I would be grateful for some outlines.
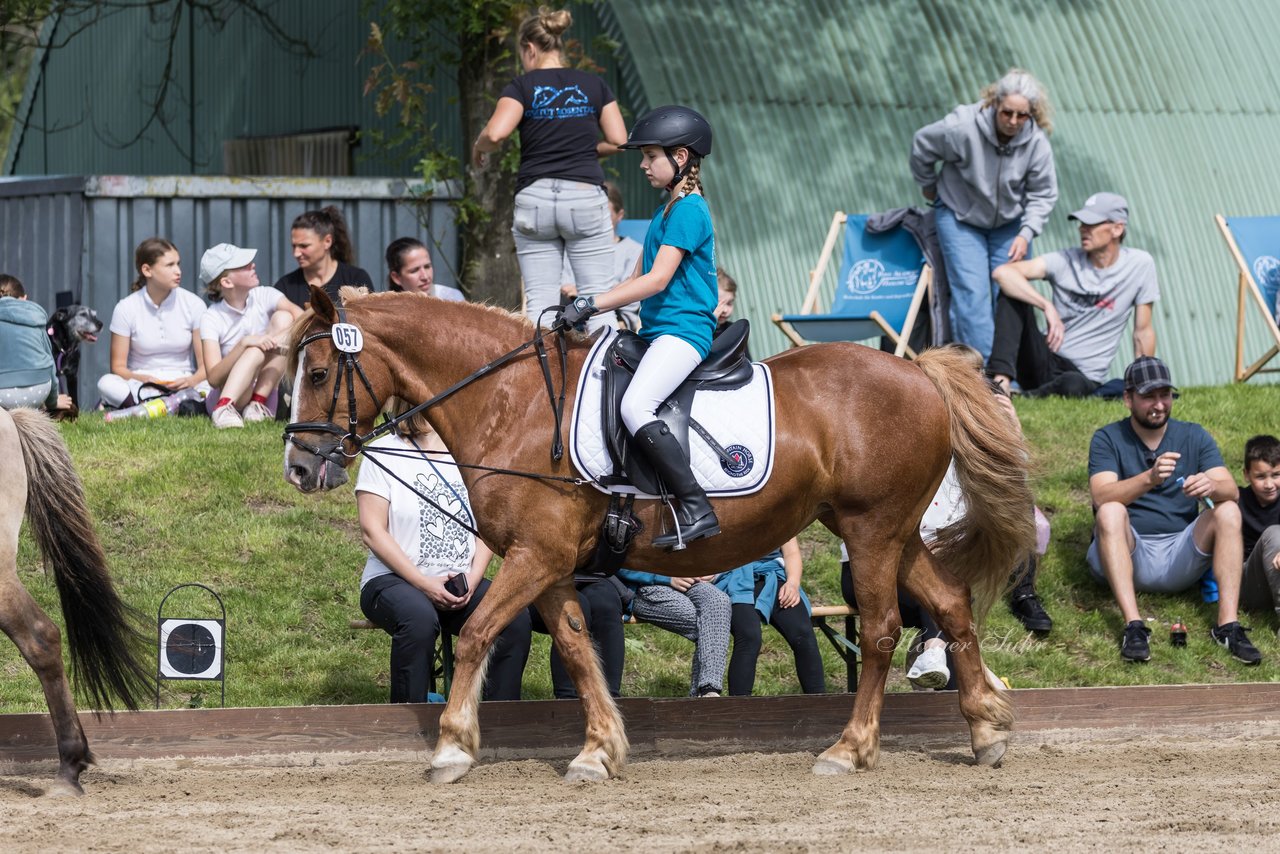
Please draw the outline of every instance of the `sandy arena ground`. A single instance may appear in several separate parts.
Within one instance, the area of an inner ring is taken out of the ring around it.
[[[1001,769],[973,767],[966,743],[885,738],[878,771],[842,778],[814,777],[809,754],[759,754],[632,761],[622,779],[599,785],[566,784],[557,779],[568,760],[485,762],[456,786],[431,786],[424,778],[426,754],[292,754],[236,760],[109,760],[84,775],[86,798],[43,798],[51,766],[0,767],[0,844],[5,852],[338,851],[602,851],[606,850],[697,851],[1109,850],[1135,844],[1146,850],[1277,850],[1280,846],[1280,722],[1155,732],[1062,730],[1026,734],[1015,744]]]

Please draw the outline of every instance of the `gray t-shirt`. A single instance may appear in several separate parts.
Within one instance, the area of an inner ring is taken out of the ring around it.
[[[1097,382],[1103,382],[1135,305],[1153,304],[1160,297],[1154,261],[1151,255],[1143,250],[1122,247],[1115,263],[1104,269],[1092,267],[1084,250],[1078,246],[1045,255],[1046,276],[1052,287],[1052,298],[1065,326],[1064,339],[1059,354],[1073,363],[1086,377]]]

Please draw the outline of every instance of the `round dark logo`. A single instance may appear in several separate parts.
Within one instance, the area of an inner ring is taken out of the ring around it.
[[[741,477],[751,472],[754,465],[754,458],[750,450],[744,446],[736,444],[728,446],[725,450],[729,460],[721,460],[722,467],[726,473],[733,477]]]

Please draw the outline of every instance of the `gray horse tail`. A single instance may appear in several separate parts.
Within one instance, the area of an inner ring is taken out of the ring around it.
[[[141,630],[143,615],[123,602],[116,592],[85,499],[83,485],[57,427],[44,415],[33,410],[17,409],[9,412],[16,426],[26,466],[28,482],[26,512],[32,533],[44,557],[46,570],[52,568],[60,598],[74,678],[98,709],[113,709],[112,697],[119,699],[128,709],[138,710],[140,699],[154,689],[153,676],[144,662],[148,636]]]

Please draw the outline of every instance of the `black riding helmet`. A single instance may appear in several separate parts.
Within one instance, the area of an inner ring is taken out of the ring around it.
[[[633,127],[626,143],[619,148],[626,149],[638,149],[647,145],[662,146],[676,174],[668,189],[677,185],[685,176],[693,164],[710,154],[712,146],[712,127],[705,117],[693,109],[678,105],[668,105],[651,110],[639,119]],[[693,154],[682,171],[671,154],[678,147],[685,147]]]

